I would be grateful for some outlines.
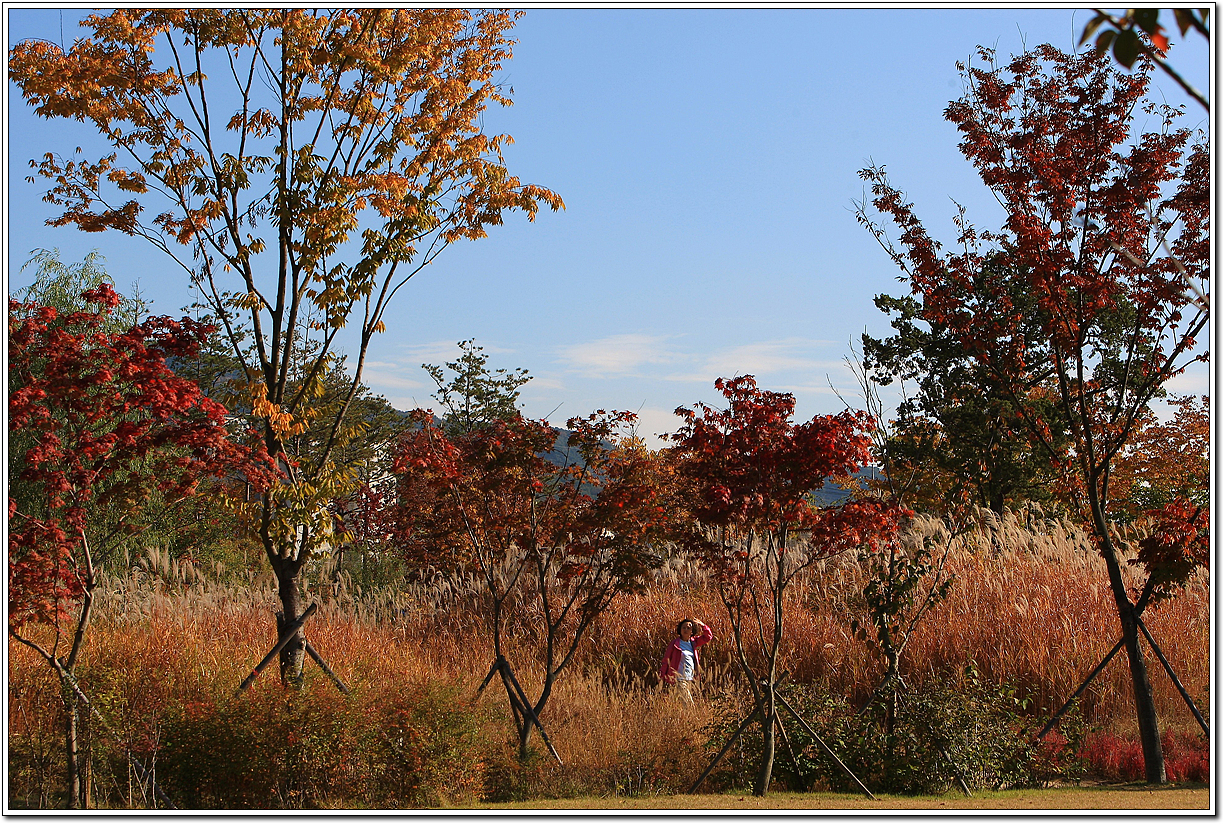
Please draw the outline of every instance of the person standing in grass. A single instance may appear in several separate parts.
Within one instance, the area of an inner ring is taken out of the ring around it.
[[[677,687],[680,694],[691,704],[694,700],[692,692],[694,681],[699,670],[700,662],[697,650],[712,639],[712,632],[707,624],[697,619],[686,618],[680,621],[676,628],[677,637],[670,644],[663,658],[660,669],[660,678],[664,684]],[[700,635],[694,636],[700,626]]]

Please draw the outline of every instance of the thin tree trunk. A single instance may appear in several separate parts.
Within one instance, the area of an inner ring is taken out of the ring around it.
[[[81,777],[81,803],[82,809],[90,809],[92,793],[92,727],[90,714],[87,707],[85,712],[79,715],[78,727],[80,731],[78,735],[78,771]]]
[[[772,779],[772,772],[776,747],[776,737],[775,726],[778,722],[777,715],[777,708],[773,684],[766,684],[766,697],[762,709],[762,720],[761,725],[763,737],[762,758],[753,791],[754,796],[761,797],[766,795]]]
[[[519,731],[519,757],[521,761],[526,761],[529,755],[528,748],[533,726],[529,717],[525,711],[523,718],[523,722]],[[530,705],[530,698],[525,693],[522,697],[524,699],[524,710]]]
[[[556,675],[550,671],[546,675],[541,695],[532,707],[537,719],[540,717],[549,699]],[[525,722],[520,739],[520,757],[524,759],[527,757],[527,748],[534,724]]]
[[[81,795],[81,780],[78,757],[79,738],[78,733],[78,701],[76,695],[69,685],[62,684],[65,706],[65,737],[68,793],[67,804],[68,809],[80,809]]]
[[[1161,784],[1167,781],[1159,728],[1159,724],[1146,664],[1139,641],[1138,627],[1128,602],[1123,621],[1123,631],[1130,667],[1139,729],[1145,764],[1145,780],[1149,783]]]

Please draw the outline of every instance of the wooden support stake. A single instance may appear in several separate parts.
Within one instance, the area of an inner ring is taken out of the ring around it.
[[[939,751],[948,763],[952,770],[957,782],[964,794],[968,797],[972,797],[972,794],[959,769],[946,750],[941,747]]]
[[[520,700],[513,686],[507,673],[507,668],[503,666],[503,661],[500,657],[495,664],[495,670],[500,676],[507,694],[517,735],[522,736],[524,727],[528,722]]]
[[[493,677],[499,670],[498,663],[496,660],[491,667],[488,673],[477,690],[477,696],[480,695],[490,682]]]
[[[1135,619],[1139,627],[1176,687],[1196,718],[1205,735],[1210,739],[1209,727],[1192,699],[1174,672],[1172,668],[1143,621],[1136,614]]]
[[[890,674],[886,674],[883,679],[877,686],[869,696],[866,702],[856,713],[856,717],[862,717],[866,712],[878,699],[883,698],[884,694],[885,688],[893,678]]]
[[[314,602],[298,618],[286,627],[281,637],[272,649],[239,686],[235,694],[240,693],[249,687],[263,670],[271,661],[289,642],[297,631],[314,612],[317,608],[319,602]]]
[[[876,800],[874,795],[870,791],[828,746],[816,732],[782,696],[778,694],[777,700],[787,709],[803,728],[835,762],[858,786],[871,800]]]
[[[793,747],[784,725],[779,721],[777,726],[787,750],[799,781],[801,791],[807,791],[807,782],[803,775],[798,756]]]
[[[715,757],[700,776],[689,789],[688,794],[694,794],[700,786],[717,765],[733,744],[737,741],[744,731],[758,715],[766,696],[762,695],[758,700],[749,714],[730,737],[722,749]]]
[[[1122,648],[1124,644],[1124,639],[1120,639],[1110,652],[1085,679],[1072,696],[1054,715],[1050,720],[1035,737],[1034,743],[1040,741],[1055,725],[1060,718],[1070,707],[1073,702],[1080,696],[1090,683],[1104,668]]]
[[[344,695],[349,695],[351,692],[343,682],[331,669],[309,642],[307,640],[304,645],[305,650],[308,654],[321,668],[324,672],[333,682]]]
[[[504,671],[508,676],[511,682],[518,693],[524,709],[528,717],[537,728],[548,749],[559,764],[563,766],[562,760],[549,739],[545,730],[535,713],[525,692],[517,681],[508,662],[503,658],[501,662]]]

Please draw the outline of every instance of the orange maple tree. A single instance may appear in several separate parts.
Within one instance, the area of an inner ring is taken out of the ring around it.
[[[1206,506],[1210,487],[1210,420],[1208,396],[1179,396],[1167,400],[1175,413],[1167,420],[1161,420],[1149,411],[1138,421],[1134,437],[1119,456],[1113,468],[1111,484],[1119,491],[1119,511],[1130,517],[1140,517],[1144,511],[1158,509],[1177,499]]]
[[[114,150],[100,157],[47,155],[31,162],[35,175],[51,183],[44,199],[62,210],[47,222],[92,231],[115,230],[147,239],[187,272],[233,349],[268,451],[278,458],[286,479],[264,496],[259,535],[279,584],[280,628],[294,621],[304,609],[299,581],[308,562],[330,538],[329,501],[353,491],[356,473],[335,463],[335,446],[348,435],[348,411],[360,384],[369,342],[382,329],[390,301],[413,276],[456,240],[480,238],[509,211],[520,210],[533,220],[541,204],[559,210],[563,201],[548,189],[523,183],[508,172],[501,153],[510,136],[484,134],[481,118],[491,104],[510,105],[497,74],[511,54],[514,14],[493,9],[162,9],[120,9],[84,19],[91,32],[66,51],[46,41],[22,41],[10,51],[9,74],[38,115],[90,123]],[[339,331],[355,326],[350,388],[339,404],[314,405],[328,367],[336,362]],[[304,639],[298,631],[281,655],[281,675],[286,684],[300,680]],[[285,440],[312,427],[323,432],[302,454],[286,455]]]

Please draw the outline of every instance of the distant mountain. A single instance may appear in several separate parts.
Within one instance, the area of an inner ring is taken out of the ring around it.
[[[848,498],[851,492],[832,481],[826,481],[825,485],[820,489],[813,491],[812,495],[817,505],[824,506],[834,505],[840,503]],[[875,480],[883,477],[883,471],[877,467],[867,466],[852,474],[854,478],[862,480]]]

